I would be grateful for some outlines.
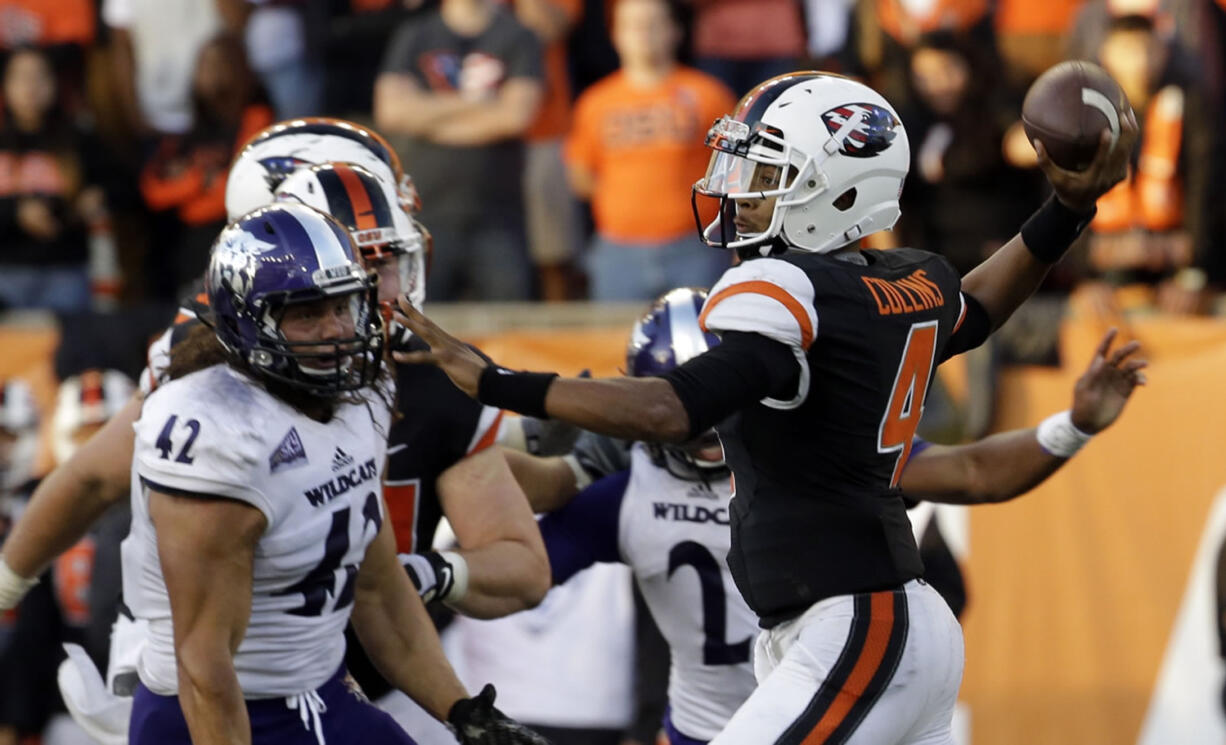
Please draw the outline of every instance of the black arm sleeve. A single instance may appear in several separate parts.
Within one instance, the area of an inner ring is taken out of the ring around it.
[[[966,313],[961,325],[948,341],[939,361],[943,362],[954,356],[978,347],[985,342],[991,331],[991,321],[986,311],[977,299],[968,293],[962,292],[966,305]]]
[[[739,410],[765,398],[778,395],[796,386],[799,373],[799,364],[790,346],[755,333],[729,331],[724,333],[721,344],[678,367],[663,376],[673,387],[688,415],[691,437],[708,429]]]

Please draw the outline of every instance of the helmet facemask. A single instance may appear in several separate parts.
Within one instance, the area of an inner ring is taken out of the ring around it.
[[[763,255],[769,254],[774,240],[781,232],[788,207],[805,203],[824,193],[827,181],[811,158],[793,148],[778,130],[759,123],[753,127],[727,116],[716,122],[708,133],[706,144],[714,150],[705,176],[692,187],[692,205],[701,240],[712,247],[739,249],[751,246],[761,246]],[[748,231],[737,220],[738,200],[762,200],[774,198],[774,205],[769,223],[762,231]],[[718,206],[714,219],[704,226],[699,205],[699,198],[717,200]],[[799,188],[804,176],[808,188]]]
[[[246,360],[259,375],[321,398],[331,398],[372,385],[378,376],[382,360],[383,338],[383,319],[378,310],[376,282],[363,279],[360,283],[354,282],[320,292],[277,293],[266,296],[258,309],[257,340],[247,355]],[[353,335],[333,339],[290,341],[281,330],[281,321],[292,306],[339,297],[347,298],[349,316],[353,322]]]
[[[819,73],[798,73],[765,82],[744,98],[735,113],[716,122],[708,133],[706,144],[714,150],[706,176],[695,184],[692,192],[700,238],[710,245],[769,255],[787,250],[822,253],[838,250],[869,234],[892,227],[899,216],[898,197],[909,166],[909,147],[904,129],[888,103],[868,87],[841,77]],[[698,213],[698,196],[718,200],[719,209],[713,221],[703,225]],[[753,205],[764,199],[774,199],[769,222],[752,213]],[[773,184],[764,185],[768,165],[778,177]],[[747,208],[754,225],[745,226]]]

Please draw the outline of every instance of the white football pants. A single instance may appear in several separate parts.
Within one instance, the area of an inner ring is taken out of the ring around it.
[[[951,721],[963,672],[964,654],[961,628],[941,596],[922,580],[912,580],[899,590],[833,597],[818,602],[799,617],[761,633],[755,645],[754,664],[759,686],[710,745],[952,745]]]

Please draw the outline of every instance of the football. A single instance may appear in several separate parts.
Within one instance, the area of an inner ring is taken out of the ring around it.
[[[1047,70],[1030,87],[1023,102],[1022,123],[1028,139],[1041,141],[1054,163],[1068,170],[1080,171],[1088,167],[1096,153],[1102,130],[1109,129],[1117,138],[1120,131],[1121,117],[1130,110],[1130,105],[1121,87],[1107,72],[1097,65],[1084,61],[1066,61]]]

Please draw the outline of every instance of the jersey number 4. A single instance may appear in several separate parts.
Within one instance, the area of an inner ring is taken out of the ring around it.
[[[878,453],[898,453],[891,481],[891,487],[897,487],[911,451],[914,437],[920,421],[935,356],[938,327],[936,320],[911,325],[887,406],[879,427]]]
[[[727,625],[727,606],[722,574],[716,558],[706,547],[696,541],[683,541],[670,549],[668,573],[670,578],[675,570],[686,565],[693,567],[697,572],[700,584],[701,600],[703,608],[703,629],[704,633],[703,664],[710,666],[739,664],[750,661],[750,637],[731,644],[725,641]]]

